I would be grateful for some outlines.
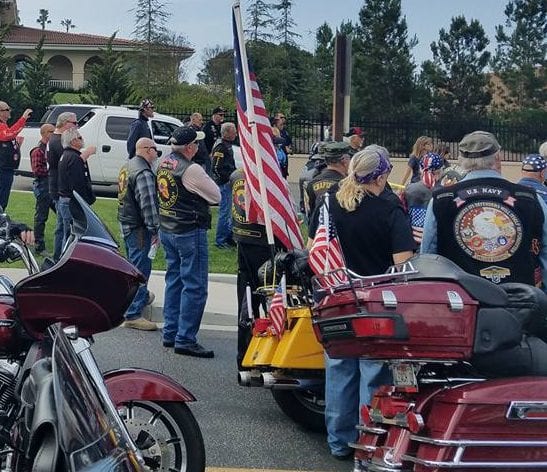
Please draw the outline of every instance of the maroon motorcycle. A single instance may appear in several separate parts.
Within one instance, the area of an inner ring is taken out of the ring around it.
[[[547,306],[547,296],[539,289],[523,284],[509,283],[497,285],[482,278],[465,273],[452,262],[440,256],[421,255],[383,275],[362,278],[348,272],[317,277],[314,281],[314,331],[331,357],[357,357],[382,360],[390,365],[394,383],[378,388],[370,406],[362,406],[358,441],[350,446],[355,449],[355,471],[405,471],[426,472],[451,470],[478,471],[486,469],[511,472],[547,469]]]
[[[5,216],[0,219],[0,259],[4,261],[23,260],[31,275],[15,285],[6,277],[0,276],[0,456],[2,471],[71,471],[160,470],[202,472],[205,468],[204,444],[199,427],[187,403],[195,400],[192,394],[167,376],[153,371],[133,368],[111,371],[101,374],[90,349],[93,334],[112,329],[119,325],[142,280],[142,275],[121,256],[112,236],[87,204],[76,194],[75,199],[73,233],[67,242],[60,261],[41,271],[32,254],[25,245],[10,236],[9,221]]]

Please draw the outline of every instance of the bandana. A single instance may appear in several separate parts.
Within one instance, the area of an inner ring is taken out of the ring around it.
[[[543,170],[547,167],[547,163],[541,155],[537,154],[531,154],[524,158],[522,162],[522,170],[526,171],[535,172],[539,172]]]
[[[378,152],[379,158],[379,162],[377,168],[373,172],[363,176],[355,175],[356,181],[361,184],[367,184],[373,181],[377,178],[382,175],[390,172],[393,167],[386,158],[383,154]]]
[[[420,162],[420,166],[422,170],[422,175],[421,179],[423,184],[430,189],[435,185],[436,181],[435,177],[434,172],[442,168],[444,163],[440,155],[432,152],[427,152]]]

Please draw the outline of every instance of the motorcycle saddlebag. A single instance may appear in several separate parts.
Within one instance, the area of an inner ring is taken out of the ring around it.
[[[359,287],[348,288],[330,293],[317,302],[313,308],[315,333],[331,358],[352,357],[361,357],[377,359],[436,359],[470,360],[473,350],[478,303],[457,283],[448,281],[414,281],[410,283],[390,283]]]
[[[547,470],[547,377],[521,377],[467,384],[446,390],[434,396],[429,411],[425,413],[425,427],[418,433],[411,436],[411,443],[404,460],[415,463],[413,471],[451,470],[456,467],[460,470],[494,470],[498,471]]]

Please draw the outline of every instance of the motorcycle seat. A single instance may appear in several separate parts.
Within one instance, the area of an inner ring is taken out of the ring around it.
[[[486,305],[494,307],[498,306],[502,307],[507,305],[509,301],[506,291],[493,283],[481,277],[470,274],[464,271],[456,264],[450,260],[440,255],[434,254],[420,254],[415,256],[408,261],[418,272],[408,276],[408,280],[446,280],[455,282],[465,289],[470,296],[482,305]]]
[[[520,322],[527,333],[536,336],[547,342],[547,295],[541,289],[527,284],[517,283],[504,283],[499,286],[507,293],[509,300],[507,308]]]

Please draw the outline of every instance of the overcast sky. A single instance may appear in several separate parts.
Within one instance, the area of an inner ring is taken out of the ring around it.
[[[130,38],[134,27],[134,15],[135,0],[18,0],[18,7],[23,25],[30,27],[40,27],[36,21],[40,8],[48,9],[51,22],[47,29],[63,30],[60,21],[68,17],[76,26],[73,32],[109,36],[116,30],[119,38]],[[407,21],[410,35],[416,35],[420,43],[413,51],[417,66],[432,56],[428,45],[438,39],[439,28],[448,28],[452,17],[462,14],[469,20],[478,19],[494,43],[494,28],[505,21],[504,10],[507,0],[402,0],[402,9]],[[196,52],[189,65],[190,71],[189,80],[193,81],[202,64],[202,53],[204,48],[232,44],[231,15],[232,0],[170,0],[166,9],[171,15],[167,27],[176,33],[185,35]],[[358,22],[358,13],[365,0],[294,0],[293,17],[297,25],[296,29],[302,35],[299,41],[301,47],[313,51],[315,43],[314,31],[325,21],[334,29],[343,21]],[[245,12],[248,1],[242,0],[242,11]]]

